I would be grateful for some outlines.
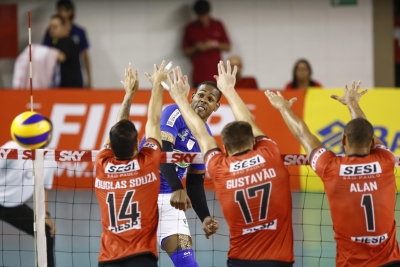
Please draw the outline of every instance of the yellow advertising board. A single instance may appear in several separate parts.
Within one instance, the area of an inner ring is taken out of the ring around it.
[[[351,119],[350,113],[346,107],[330,97],[333,94],[341,96],[343,93],[343,89],[337,90],[319,90],[309,89],[305,97],[304,114],[304,119],[310,130],[314,134],[321,140],[323,146],[337,154],[343,154],[343,149],[341,141],[344,127]],[[375,89],[370,91],[361,98],[360,105],[367,117],[374,127],[375,135],[382,140],[389,149],[396,155],[400,155],[400,90],[386,89]],[[301,166],[301,190],[311,192],[322,192],[324,189],[323,184],[320,179],[309,166]],[[400,182],[396,180],[399,189]],[[301,153],[306,153],[303,149]]]

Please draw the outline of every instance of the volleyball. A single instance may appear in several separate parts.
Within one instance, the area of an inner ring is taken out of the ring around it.
[[[51,130],[51,126],[45,118],[40,114],[36,112],[27,111],[20,114],[14,119],[11,125],[11,135],[12,139],[20,145],[25,148],[32,149],[36,149],[41,147],[45,144],[48,139]]]

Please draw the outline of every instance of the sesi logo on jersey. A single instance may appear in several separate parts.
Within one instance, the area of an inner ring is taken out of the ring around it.
[[[170,116],[166,124],[167,124],[167,125],[172,127],[177,119],[180,118],[178,117],[182,115],[181,114],[179,110],[177,108]]]
[[[105,169],[105,173],[120,173],[131,172],[136,170],[140,170],[140,165],[139,165],[137,160],[136,159],[126,164],[120,164],[116,165],[110,162],[107,165]]]
[[[342,164],[340,167],[340,171],[339,175],[342,176],[356,176],[363,175],[378,174],[382,173],[382,170],[380,165],[379,162],[371,162],[373,163],[364,164],[360,164],[348,165]]]
[[[266,162],[264,158],[262,156],[258,155],[257,155],[253,157],[252,158],[240,161],[234,162],[235,163],[230,163],[230,172],[235,172],[235,171],[247,169],[259,164],[264,163]]]

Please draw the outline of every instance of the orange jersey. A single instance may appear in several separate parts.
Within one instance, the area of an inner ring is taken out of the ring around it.
[[[206,167],[214,183],[217,196],[222,208],[223,213],[229,227],[230,239],[230,249],[227,258],[246,260],[271,260],[287,262],[294,262],[292,219],[292,205],[289,178],[289,174],[281,158],[280,152],[276,144],[266,137],[258,137],[253,150],[234,156],[228,157],[218,149],[214,149],[206,153],[205,158]]]
[[[391,262],[400,261],[400,254],[398,244],[396,240],[396,224],[394,218],[396,186],[394,172],[395,159],[392,153],[383,146],[377,145],[370,154],[362,157],[358,156],[342,157],[338,156],[324,148],[315,149],[310,157],[311,166],[322,179],[329,202],[337,246],[336,262],[338,267],[343,266],[379,266]]]
[[[96,157],[96,171],[95,190],[101,212],[101,221],[102,227],[101,246],[99,254],[99,262],[106,262],[113,261],[144,253],[151,253],[158,258],[156,234],[158,223],[158,207],[157,202],[160,185],[159,176],[159,168],[161,153],[160,145],[155,139],[147,139],[140,152],[133,159],[125,160],[119,160],[115,159],[113,151],[107,147],[101,150]]]

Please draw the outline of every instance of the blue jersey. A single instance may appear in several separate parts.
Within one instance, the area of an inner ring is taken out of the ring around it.
[[[162,112],[160,127],[161,131],[167,132],[172,134],[175,138],[175,142],[174,149],[175,152],[201,152],[200,148],[197,141],[186,124],[177,105],[175,104],[166,107]],[[172,191],[164,177],[160,171],[160,182],[161,180],[160,194],[172,193]],[[185,163],[176,163],[176,171],[178,176],[181,181],[189,165]],[[204,164],[191,164],[192,167],[198,170],[205,170]],[[139,150],[140,150],[146,139],[145,136],[140,143]],[[211,136],[212,134],[206,122],[206,127]]]

